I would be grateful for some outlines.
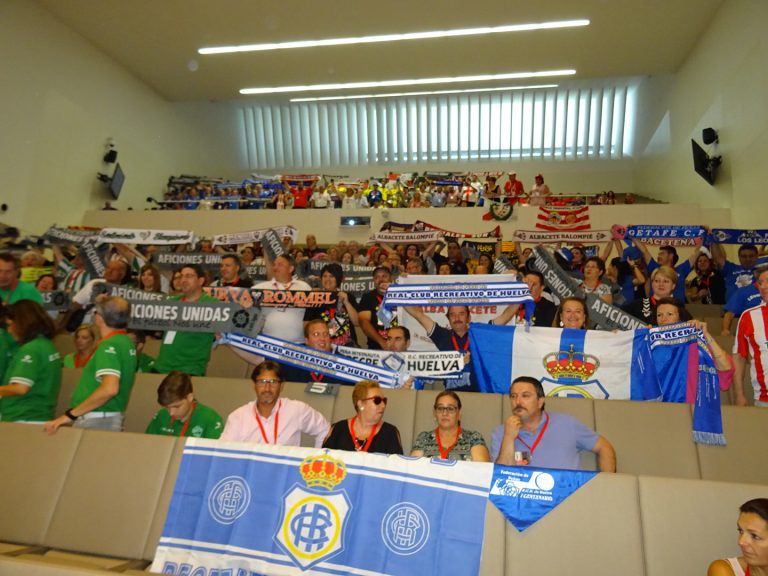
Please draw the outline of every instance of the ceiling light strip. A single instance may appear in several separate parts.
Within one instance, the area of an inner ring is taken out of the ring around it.
[[[432,91],[409,92],[378,94],[352,95],[305,98],[292,98],[289,102],[302,102],[325,101],[366,99],[397,97],[426,96],[435,95],[444,95],[470,93],[513,91],[544,89],[557,88],[559,84],[543,84],[539,85],[519,86],[512,86],[493,88],[463,89]]]
[[[293,86],[243,88],[239,92],[244,95],[257,95],[283,93],[361,89],[436,84],[446,84],[503,80],[513,80],[559,76],[571,76],[576,74],[576,70],[570,69],[549,71],[478,75],[466,76],[376,81]]]
[[[206,55],[275,50],[362,44],[453,37],[471,36],[515,32],[581,27],[589,25],[590,21],[585,18],[575,20],[559,21],[461,29],[393,34],[312,40],[214,47],[207,47],[198,49],[199,54]]]

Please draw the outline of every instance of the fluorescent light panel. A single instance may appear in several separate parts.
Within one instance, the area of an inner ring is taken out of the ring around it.
[[[385,42],[480,35],[577,27],[587,26],[591,22],[586,19],[509,25],[489,27],[406,33],[316,40],[310,40],[257,44],[215,47],[199,48],[198,53],[204,55],[303,48]]]
[[[540,84],[542,85],[519,86],[512,86],[492,88],[480,88],[476,89],[431,91],[392,93],[382,94],[351,95],[343,96],[318,97],[310,98],[296,98],[290,99],[290,102],[301,102],[324,101],[364,99],[417,96],[436,95],[444,95],[466,93],[497,92],[556,88],[559,84]]]
[[[403,86],[427,85],[432,84],[446,84],[503,80],[513,80],[559,76],[568,76],[575,75],[576,71],[572,69],[560,70],[481,75],[395,80],[309,85],[274,87],[258,87],[241,89],[239,92],[244,95],[257,95],[283,93],[340,90],[346,90]]]

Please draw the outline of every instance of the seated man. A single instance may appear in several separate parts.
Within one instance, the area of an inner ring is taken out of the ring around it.
[[[144,433],[151,434],[182,437],[194,437],[214,439],[218,439],[223,430],[223,421],[219,414],[212,409],[197,402],[194,396],[191,379],[188,374],[178,371],[173,371],[166,376],[158,387],[157,396],[158,402],[163,408],[157,412]]]
[[[563,469],[580,469],[579,451],[593,451],[597,456],[600,472],[616,472],[616,457],[614,449],[610,442],[569,415],[545,412],[544,390],[540,382],[533,377],[521,376],[513,381],[509,392],[512,412],[505,422],[492,432],[491,455],[496,463],[504,465],[514,465],[529,464],[534,466]]]
[[[330,424],[322,414],[304,402],[279,397],[283,387],[280,364],[267,360],[255,367],[251,377],[256,395],[256,399],[237,409],[229,415],[223,432],[221,436],[221,440],[300,446],[302,432],[315,437],[314,446],[320,448],[330,428]]]
[[[304,327],[305,345],[309,347],[323,352],[334,353],[328,325],[322,318],[317,318],[307,322]],[[308,370],[286,364],[281,364],[282,368],[283,380],[291,382],[320,382],[352,385],[352,383],[329,376],[322,373]]]

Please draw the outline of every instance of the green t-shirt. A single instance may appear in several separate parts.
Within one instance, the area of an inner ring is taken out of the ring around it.
[[[118,331],[100,342],[96,350],[84,368],[71,400],[70,408],[74,408],[83,402],[99,387],[102,377],[106,375],[114,375],[119,377],[119,390],[116,395],[96,410],[107,412],[125,412],[132,387],[137,367],[136,351],[133,342],[124,331]]]
[[[214,338],[214,333],[177,331],[168,331],[164,335],[161,347],[153,369],[157,373],[166,374],[177,369],[193,376],[204,376],[209,362]],[[215,298],[203,293],[197,302],[220,302]],[[180,300],[182,296],[174,296],[168,300]]]
[[[149,355],[142,353],[138,354],[137,369],[138,373],[148,373],[152,372],[155,362],[155,358]]]
[[[14,289],[0,289],[0,298],[6,305],[15,303],[21,300],[31,300],[43,306],[43,297],[34,285],[24,282],[19,281]]]
[[[0,401],[0,413],[2,421],[25,421],[44,422],[53,419],[61,384],[62,362],[59,353],[51,340],[42,336],[38,336],[20,347],[14,355],[4,376],[3,384],[21,384],[29,387],[28,393],[21,396],[5,396]]]
[[[189,418],[189,423],[183,436],[214,439],[218,439],[223,431],[223,421],[219,414],[212,409],[197,402]],[[180,437],[186,423],[179,420],[172,421],[167,409],[163,408],[157,412],[144,433]]]

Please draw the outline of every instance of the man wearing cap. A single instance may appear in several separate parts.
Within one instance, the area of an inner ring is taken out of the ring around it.
[[[330,428],[330,424],[322,414],[304,402],[281,397],[283,382],[280,364],[267,360],[255,367],[251,377],[254,384],[256,399],[237,409],[228,416],[221,440],[281,445],[300,446],[302,432],[314,437],[314,446],[319,449]]]
[[[504,186],[505,194],[507,203],[512,204],[517,203],[524,194],[524,187],[522,182],[517,179],[517,173],[513,171],[508,173],[508,180]]]

